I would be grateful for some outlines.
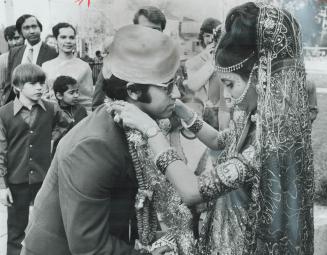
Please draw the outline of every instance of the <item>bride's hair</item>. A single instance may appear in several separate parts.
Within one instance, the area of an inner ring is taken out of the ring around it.
[[[221,39],[216,54],[216,62],[218,66],[225,67],[232,66],[243,61],[254,53],[252,57],[243,64],[243,68],[233,71],[241,76],[244,80],[248,79],[251,71],[257,59],[257,37],[256,33],[257,21],[259,9],[253,2],[249,2],[242,5],[238,6],[231,10],[226,18],[225,25],[225,33]]]

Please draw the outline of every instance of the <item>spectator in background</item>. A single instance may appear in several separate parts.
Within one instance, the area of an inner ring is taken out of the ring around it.
[[[165,16],[159,8],[152,6],[146,6],[139,9],[134,16],[133,23],[136,24],[155,29],[159,31],[163,31],[166,26],[166,20]],[[104,76],[108,79],[111,75],[110,70],[102,70],[99,75],[95,85],[95,88],[92,103],[92,110],[94,110],[100,105],[104,102],[105,96],[103,89]]]
[[[229,108],[226,106],[224,88],[215,70],[214,57],[214,52],[221,34],[220,21],[213,18],[207,18],[202,24],[199,35],[200,44],[203,49],[201,53],[186,61],[185,65],[186,67],[188,77],[187,84],[188,88],[195,92],[195,95],[201,99],[205,103],[204,120],[217,129],[224,129],[228,127],[230,117]]]
[[[51,159],[51,140],[56,141],[66,130],[68,123],[57,106],[49,102],[41,100],[42,90],[45,80],[45,74],[38,65],[30,64],[21,64],[14,69],[13,76],[13,85],[20,95],[13,100],[0,108],[0,202],[4,205],[8,207],[7,227],[8,231],[7,250],[7,255],[20,255],[21,243],[25,235],[24,231],[28,223],[29,215],[29,207],[40,187],[50,165]]]
[[[85,108],[79,104],[79,87],[77,81],[73,78],[69,76],[58,76],[54,82],[53,87],[54,93],[60,107],[63,111],[63,113],[68,120],[69,118],[70,124],[69,130],[74,126],[80,121],[87,116],[87,112]],[[54,155],[59,139],[58,139],[53,148],[52,153]]]
[[[101,56],[101,52],[102,51],[98,50],[95,52],[95,56],[94,61],[96,63],[102,63],[103,59],[102,54]]]
[[[24,44],[24,39],[22,35],[18,33],[18,32],[15,25],[11,25],[11,26],[6,27],[4,31],[4,37],[8,45],[8,48],[9,50],[17,46],[20,46]]]
[[[102,69],[103,56],[102,55],[100,50],[97,50],[95,53],[95,57],[92,62],[89,63],[92,70],[92,75],[94,85],[95,84],[100,73]]]
[[[19,34],[21,34],[26,40],[26,44],[19,47],[16,47],[10,50],[8,58],[8,68],[6,80],[2,97],[1,104],[2,105],[7,103],[15,98],[15,95],[11,83],[12,74],[15,67],[22,63],[31,63],[36,64],[40,66],[45,62],[54,58],[58,55],[56,51],[51,47],[41,41],[42,24],[40,22],[35,16],[28,14],[24,14],[17,19],[16,24],[16,28]]]
[[[94,61],[93,60],[88,54],[88,50],[85,50],[83,54],[82,55],[81,59],[86,62],[90,63]]]
[[[53,83],[55,79],[59,76],[64,75],[70,76],[77,80],[79,87],[79,91],[80,95],[79,100],[80,104],[85,107],[89,111],[91,111],[91,100],[93,92],[93,88],[92,73],[90,66],[84,61],[74,56],[74,52],[76,47],[76,30],[71,24],[67,23],[59,23],[54,26],[52,30],[58,44],[59,55],[54,59],[43,64],[42,67],[47,75],[47,79],[46,83],[47,87],[47,91],[45,93],[45,98],[56,101],[55,95],[53,89]]]
[[[56,38],[52,35],[50,35],[50,34],[46,36],[45,41],[46,44],[56,49],[57,53],[58,51],[58,47]]]
[[[144,6],[137,11],[134,17],[133,22],[135,24],[139,24],[143,26],[158,30],[159,31],[163,32],[166,26],[166,20],[165,16],[161,10],[156,7],[152,6]]]
[[[4,33],[4,37],[7,43],[8,47],[9,50],[17,46],[20,46],[24,44],[24,39],[22,35],[18,33],[18,32],[15,25],[13,25],[5,28]],[[7,72],[8,59],[9,55],[9,51],[5,53],[3,53],[0,57],[0,98],[2,97],[3,91],[3,87],[6,80]]]

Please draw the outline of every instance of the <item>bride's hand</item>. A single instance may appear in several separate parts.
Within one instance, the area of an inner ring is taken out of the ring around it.
[[[151,127],[157,127],[157,123],[148,115],[139,109],[139,108],[132,104],[128,103],[124,101],[116,101],[111,103],[111,109],[113,110],[114,114],[114,121],[117,122],[122,122],[123,126],[126,127],[139,130],[140,132],[144,133]]]
[[[175,103],[175,113],[178,117],[186,122],[186,124],[190,124],[188,123],[193,119],[194,115],[194,111],[189,107],[185,104],[179,100],[177,99]]]

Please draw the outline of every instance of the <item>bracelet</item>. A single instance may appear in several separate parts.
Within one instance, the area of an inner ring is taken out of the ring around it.
[[[175,161],[180,160],[182,161],[181,157],[180,157],[175,149],[170,147],[166,150],[158,154],[155,159],[155,163],[159,171],[164,175],[165,175],[167,168],[171,163]]]
[[[203,120],[200,119],[196,113],[195,120],[192,125],[188,127],[189,130],[195,134],[196,134],[202,129],[204,121],[203,123]]]
[[[188,130],[184,128],[182,130],[181,128],[180,134],[181,132],[182,136],[189,140],[193,140],[197,137],[196,136],[193,132],[191,132]],[[189,134],[185,133],[187,132],[191,133]]]

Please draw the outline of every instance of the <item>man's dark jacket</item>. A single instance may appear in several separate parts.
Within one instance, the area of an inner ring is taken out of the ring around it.
[[[23,45],[19,47],[15,47],[9,51],[8,61],[7,74],[6,80],[2,97],[1,101],[2,105],[8,103],[8,102],[13,100],[15,96],[12,89],[11,82],[12,74],[14,70],[21,62],[23,58],[24,52],[26,48],[26,45]],[[55,49],[42,42],[39,53],[37,59],[36,64],[40,66],[45,62],[50,60],[53,59],[58,56],[58,54]]]
[[[115,124],[103,104],[94,112],[75,126],[59,143],[55,156],[42,186],[36,198],[32,215],[23,244],[23,250],[21,254],[35,254],[60,255],[81,254],[85,255],[106,254],[120,255],[131,254],[139,254],[129,243],[129,222],[135,220],[134,204],[137,185],[134,169],[128,149],[128,145],[122,128]]]

